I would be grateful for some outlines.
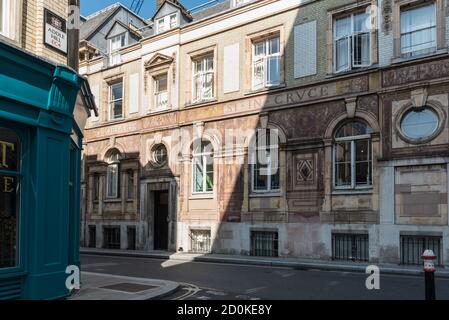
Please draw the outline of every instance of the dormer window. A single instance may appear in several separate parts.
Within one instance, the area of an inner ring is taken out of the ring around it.
[[[237,7],[245,4],[250,2],[252,0],[233,0],[233,7]]]
[[[109,59],[110,65],[115,65],[120,63],[121,61],[121,57],[119,52],[121,48],[125,47],[127,44],[128,39],[127,38],[127,33],[124,33],[113,37],[109,39]]]
[[[172,14],[171,16],[170,14],[170,29],[176,28],[177,26],[177,16],[176,14]]]
[[[175,13],[166,16],[157,20],[157,33],[161,33],[177,27],[178,25],[178,15],[179,14]]]
[[[158,32],[159,33],[161,33],[165,31],[165,18],[161,18],[163,19],[159,19],[157,24]]]

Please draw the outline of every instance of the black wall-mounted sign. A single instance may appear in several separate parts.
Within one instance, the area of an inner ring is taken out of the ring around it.
[[[66,55],[67,53],[67,21],[61,17],[55,14],[47,9],[44,9],[44,44],[57,51]]]

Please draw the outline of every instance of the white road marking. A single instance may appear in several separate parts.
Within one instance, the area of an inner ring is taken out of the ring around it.
[[[217,291],[206,291],[207,294],[209,294],[217,296],[226,296],[227,294],[228,293]]]
[[[192,284],[186,283],[180,283],[178,284],[182,286],[182,289],[180,290],[185,290],[186,292],[186,293],[180,296],[175,298],[174,300],[184,300],[188,299],[193,296],[202,290],[199,287]]]

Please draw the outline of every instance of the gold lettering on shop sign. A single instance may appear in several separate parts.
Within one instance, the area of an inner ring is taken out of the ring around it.
[[[8,168],[8,166],[6,162],[6,157],[7,147],[11,148],[12,151],[16,150],[15,149],[14,144],[9,142],[3,141],[0,140],[0,167]]]
[[[6,193],[12,193],[14,190],[13,184],[14,182],[14,178],[12,177],[4,177],[4,190],[2,190]]]

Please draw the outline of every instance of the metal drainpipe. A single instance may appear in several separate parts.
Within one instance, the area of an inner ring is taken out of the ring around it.
[[[69,0],[68,5],[69,5],[68,10],[68,20],[69,18],[68,25],[67,35],[68,41],[68,49],[67,62],[68,66],[78,72],[79,68],[79,36],[80,14],[80,0]],[[75,9],[72,7],[78,7]]]

